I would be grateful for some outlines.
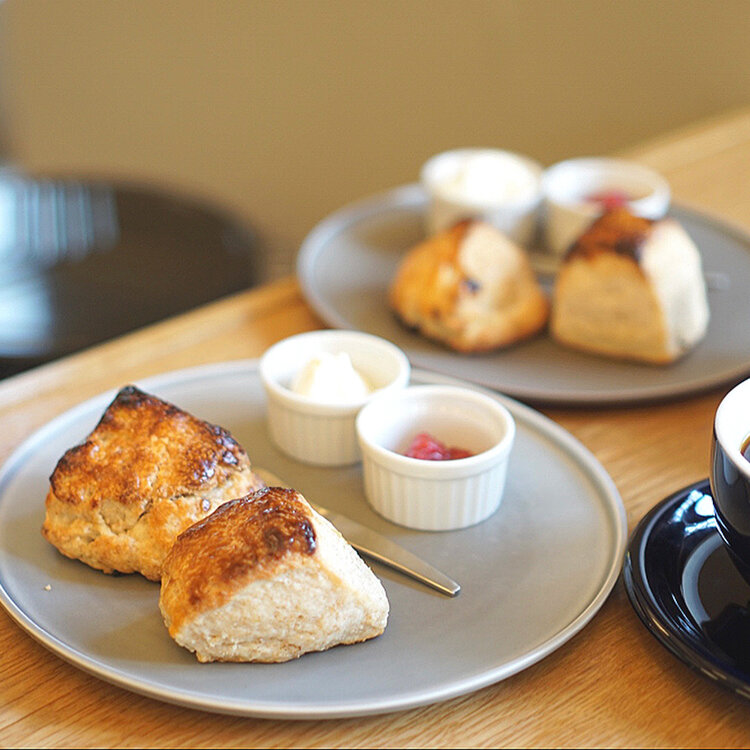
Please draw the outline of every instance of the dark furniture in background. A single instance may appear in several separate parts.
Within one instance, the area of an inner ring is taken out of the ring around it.
[[[257,284],[261,275],[259,241],[248,227],[215,209],[143,186],[55,179],[34,179],[0,171],[0,377],[4,377]]]

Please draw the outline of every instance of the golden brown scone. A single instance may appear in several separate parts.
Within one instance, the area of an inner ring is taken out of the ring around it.
[[[104,413],[97,426],[84,442],[66,451],[51,476],[42,534],[63,554],[106,572],[139,573],[152,580],[159,580],[163,560],[178,534],[213,511],[222,503],[263,486],[263,482],[254,475],[247,454],[226,430],[196,418],[173,405],[130,385],[120,391]]]
[[[536,334],[543,328],[548,318],[549,306],[547,299],[537,280],[525,251],[490,224],[477,220],[465,220],[427,239],[410,250],[400,263],[389,290],[389,304],[403,323],[430,338],[461,352],[480,352],[507,346]]]
[[[225,504],[179,536],[164,563],[159,606],[170,635],[180,645],[195,653],[200,662],[228,661],[283,662],[308,652],[325,650],[336,645],[356,643],[380,635],[386,627],[389,607],[384,589],[378,579],[332,525],[313,510],[301,494],[292,489],[270,487]]]
[[[634,216],[625,208],[605,213],[574,243],[562,263],[555,284],[550,330],[553,337],[563,345],[606,356],[658,364],[670,363],[694,347],[705,335],[709,319],[709,309],[699,250],[681,225],[672,218],[653,221]]]

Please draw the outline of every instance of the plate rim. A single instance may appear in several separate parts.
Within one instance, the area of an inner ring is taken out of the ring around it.
[[[486,392],[506,405],[514,416],[525,421],[531,430],[553,441],[588,479],[606,516],[612,539],[606,566],[602,565],[602,580],[596,592],[568,623],[540,644],[517,657],[480,673],[449,682],[447,686],[420,691],[395,701],[389,698],[352,704],[340,703],[322,708],[316,705],[299,704],[292,706],[274,701],[229,701],[218,695],[211,696],[182,688],[171,693],[152,681],[135,678],[99,658],[93,657],[64,642],[60,636],[39,625],[13,598],[6,588],[6,580],[0,576],[0,603],[9,615],[25,632],[59,657],[88,673],[118,687],[165,702],[211,712],[259,718],[292,719],[317,719],[342,718],[389,713],[433,704],[471,693],[501,681],[530,667],[558,649],[587,625],[607,600],[619,577],[627,545],[627,516],[621,497],[613,480],[593,453],[563,427],[534,409],[514,399],[457,378],[417,368],[412,373],[413,379],[454,383]],[[33,453],[36,445],[48,435],[53,434],[63,425],[90,411],[97,415],[116,394],[117,389],[107,389],[65,410],[34,431],[17,447],[0,468],[0,505],[7,484]],[[166,385],[176,385],[197,378],[244,372],[257,372],[259,359],[253,358],[206,364],[174,370],[135,380],[139,387],[155,390]]]
[[[303,295],[319,318],[331,327],[347,330],[358,330],[332,307],[312,282],[317,258],[325,248],[325,242],[363,219],[386,211],[405,210],[423,204],[427,199],[420,183],[411,182],[349,202],[322,219],[303,239],[298,252],[295,266],[297,279]],[[533,404],[579,407],[627,406],[669,401],[703,393],[712,389],[734,383],[750,373],[750,355],[746,361],[731,367],[719,374],[703,374],[677,384],[656,384],[646,387],[619,387],[616,393],[600,390],[583,392],[572,389],[551,389],[527,388],[520,384],[510,387],[479,378],[471,382]],[[750,254],[750,233],[734,223],[726,221],[703,210],[673,200],[669,208],[690,217],[744,245]],[[414,366],[423,366],[410,350],[401,343],[395,342],[403,349]],[[446,349],[448,355],[455,354]]]

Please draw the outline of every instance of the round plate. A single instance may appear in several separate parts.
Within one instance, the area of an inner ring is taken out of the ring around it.
[[[630,541],[624,567],[624,582],[633,607],[650,632],[675,655],[705,676],[750,699],[750,589],[733,564],[718,534],[708,479],[678,491],[653,508],[640,522]]]
[[[460,595],[451,599],[384,567],[372,566],[386,588],[392,611],[385,634],[369,642],[310,654],[283,664],[202,664],[170,639],[157,608],[159,587],[137,575],[109,577],[59,554],[40,534],[49,476],[62,452],[88,435],[115,392],[103,394],[58,417],[27,440],[0,470],[0,601],[19,625],[58,655],[105,680],[158,699],[213,711],[276,718],[317,718],[361,715],[409,708],[459,696],[508,677],[547,656],[583,628],[609,595],[621,568],[627,534],[624,508],[613,482],[593,456],[566,431],[530,408],[495,395],[515,415],[517,430],[504,499],[499,511],[484,523],[462,531],[431,533],[400,528],[373,513],[364,499],[360,466],[338,469],[309,467],[284,456],[270,443],[265,423],[265,399],[255,361],[241,361],[175,372],[140,382],[139,386],[206,420],[226,426],[247,450],[254,464],[270,471],[314,501],[372,527],[436,566],[463,585]],[[452,379],[414,371],[416,383],[457,383]]]
[[[750,318],[750,238],[719,222],[675,205],[670,213],[681,222],[701,250],[707,276],[712,280],[709,293],[711,316],[707,337],[688,355],[672,365],[662,366],[622,362],[562,348],[545,334],[502,351],[479,355],[461,355],[438,345],[400,325],[388,307],[387,288],[405,251],[424,238],[423,220],[426,198],[419,185],[408,185],[346,207],[324,220],[307,236],[298,255],[297,271],[304,295],[321,318],[330,326],[363,330],[389,339],[405,350],[414,365],[488,386],[525,401],[566,405],[615,404],[659,400],[690,394],[739,379],[750,370],[750,327],[736,324]]]

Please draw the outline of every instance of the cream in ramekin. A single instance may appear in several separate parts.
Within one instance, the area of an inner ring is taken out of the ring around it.
[[[401,389],[409,383],[410,366],[406,355],[395,345],[377,336],[354,331],[322,330],[299,334],[285,339],[270,347],[260,359],[259,372],[266,393],[268,424],[272,440],[283,452],[302,462],[324,466],[342,466],[358,463],[360,455],[355,429],[355,419],[361,407],[377,395]],[[304,367],[320,353],[333,354],[345,353],[356,370],[370,386],[370,392],[350,397],[317,399],[294,391],[292,385]]]
[[[492,224],[517,243],[525,246],[531,244],[536,231],[538,210],[541,198],[540,179],[542,168],[538,163],[520,154],[493,148],[463,148],[444,152],[431,157],[421,168],[421,183],[428,197],[426,228],[428,234],[439,232],[466,218],[480,218]]]

